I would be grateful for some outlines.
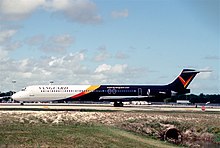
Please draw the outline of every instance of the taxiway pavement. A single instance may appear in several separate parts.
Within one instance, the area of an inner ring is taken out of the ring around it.
[[[51,110],[58,111],[168,111],[172,112],[173,111],[177,111],[188,112],[186,111],[193,112],[199,112],[203,111],[208,112],[220,112],[220,107],[218,106],[198,106],[178,105],[124,105],[124,107],[114,107],[110,104],[65,104],[61,103],[57,104],[45,103],[26,103],[25,105],[21,105],[18,103],[0,103],[0,110],[34,110],[38,111],[45,110],[53,111]],[[205,110],[201,110],[204,109],[205,107]]]

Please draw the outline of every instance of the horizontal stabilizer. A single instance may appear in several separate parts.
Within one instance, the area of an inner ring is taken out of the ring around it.
[[[194,73],[207,72],[212,72],[212,70],[187,70],[189,71],[184,71],[181,73]]]

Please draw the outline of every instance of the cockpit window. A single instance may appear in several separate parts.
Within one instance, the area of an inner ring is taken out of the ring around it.
[[[23,87],[21,91],[25,91],[26,90],[26,86],[24,89]]]

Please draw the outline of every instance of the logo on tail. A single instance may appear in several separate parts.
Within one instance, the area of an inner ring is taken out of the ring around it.
[[[192,75],[188,80],[184,80],[181,76],[178,77],[183,85],[185,89],[187,87],[189,83],[195,75]]]

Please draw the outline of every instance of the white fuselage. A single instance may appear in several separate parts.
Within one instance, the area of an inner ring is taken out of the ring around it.
[[[61,100],[66,98],[73,97],[83,92],[85,93],[93,90],[92,89],[87,89],[92,87],[90,85],[35,85],[33,86],[29,86],[16,93],[12,96],[13,99],[17,101],[48,101]],[[95,86],[92,86],[93,87],[96,88]]]

